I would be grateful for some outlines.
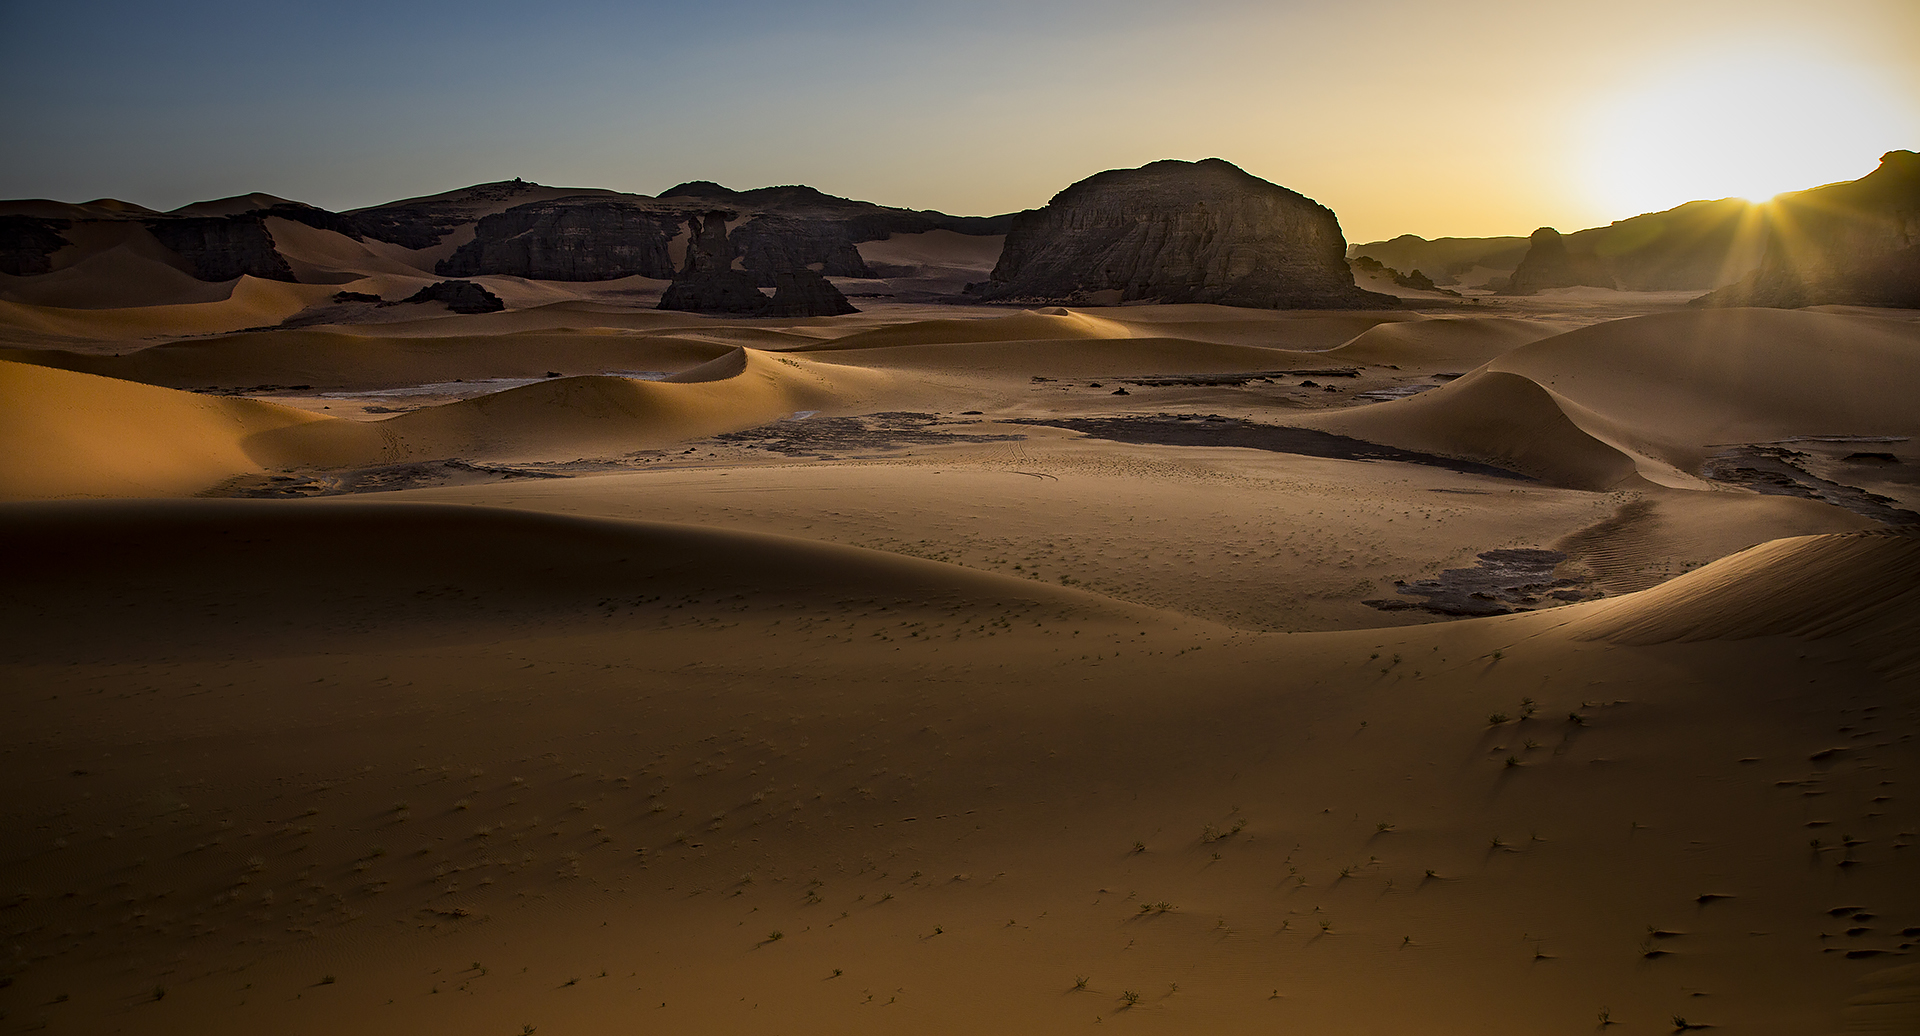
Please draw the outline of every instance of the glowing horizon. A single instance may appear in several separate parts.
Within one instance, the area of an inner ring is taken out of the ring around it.
[[[1407,0],[1351,8],[1250,0],[1201,0],[1177,12],[1142,0],[979,0],[960,6],[898,0],[833,0],[804,8],[761,0],[720,0],[700,8],[574,0],[538,11],[496,0],[388,5],[349,0],[319,10],[197,0],[163,9],[114,0],[90,6],[6,7],[0,75],[13,101],[0,114],[10,161],[0,168],[0,198],[120,199],[159,209],[258,191],[342,211],[504,178],[650,194],[699,178],[740,189],[794,183],[880,204],[984,215],[1035,207],[1077,179],[1162,158],[1220,157],[1333,208],[1349,241],[1526,234],[1540,225],[1575,231],[1694,200],[1772,195],[1866,175],[1883,152],[1920,145],[1920,6],[1901,0],[1835,0],[1816,15],[1790,0],[1710,0],[1681,8],[1651,0],[1619,0],[1602,10],[1544,10],[1512,0],[1465,0],[1444,10]]]

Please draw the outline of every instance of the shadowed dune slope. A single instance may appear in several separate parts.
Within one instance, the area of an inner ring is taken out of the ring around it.
[[[1439,389],[1389,403],[1301,418],[1293,423],[1381,443],[1494,464],[1563,487],[1598,490],[1609,488],[1634,475],[1635,459],[1589,433],[1569,415],[1570,404],[1526,377],[1483,369]]]
[[[1920,409],[1912,404],[1920,385],[1920,326],[1837,314],[1760,309],[1738,309],[1715,312],[1679,312],[1624,319],[1587,327],[1523,347],[1492,362],[1489,368],[1526,376],[1594,412],[1639,429],[1646,446],[1680,468],[1696,466],[1709,444],[1759,441],[1814,434],[1910,435],[1920,431]]]
[[[156,651],[190,653],[243,641],[260,646],[311,642],[316,637],[412,638],[428,627],[437,641],[465,627],[483,639],[490,624],[599,623],[611,608],[700,604],[717,613],[866,606],[911,610],[1045,608],[1052,614],[1132,620],[1158,613],[1082,592],[923,559],[781,536],[660,523],[584,518],[502,508],[361,500],[328,501],[169,500],[23,503],[0,511],[0,550],[13,592],[1,608],[13,660]],[[95,642],[100,621],[117,630],[111,647]]]
[[[236,474],[258,472],[264,465],[285,462],[258,438],[262,433],[334,423],[298,410],[256,400],[204,396],[38,366],[0,361],[0,440],[9,444],[0,453],[0,500],[82,496],[180,495],[195,492]]]
[[[1634,645],[1703,640],[1736,640],[1762,636],[1843,637],[1872,667],[1906,676],[1920,671],[1920,645],[1911,634],[1920,615],[1920,534],[1910,530],[1877,531],[1791,538],[1766,542],[1650,589],[1602,605],[1573,625],[1577,636]]]
[[[1317,368],[1330,365],[1324,354],[1163,337],[1081,338],[873,346],[838,351],[830,345],[803,350],[820,361],[868,367],[981,372],[1019,380],[1038,374],[1053,377],[1068,377],[1269,371],[1292,368]]]
[[[678,371],[724,356],[732,346],[665,336],[636,335],[624,332],[560,331],[435,336],[387,335],[382,327],[362,334],[326,328],[303,328],[239,334],[157,345],[118,356],[54,350],[0,350],[3,358],[175,388],[307,384],[321,390],[366,390],[465,379],[539,377],[550,369],[572,374],[626,371]]]
[[[1920,432],[1920,413],[1910,402],[1920,390],[1920,327],[1845,315],[1745,309],[1662,314],[1607,322],[1517,347],[1468,377],[1407,399],[1305,419],[1297,423],[1390,444],[1500,464],[1560,485],[1597,489],[1615,484],[1633,471],[1602,459],[1616,454],[1651,481],[1684,486],[1716,445],[1779,440],[1798,435],[1912,435]]]

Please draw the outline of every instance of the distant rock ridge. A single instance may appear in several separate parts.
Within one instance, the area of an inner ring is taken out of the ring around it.
[[[1102,172],[1067,187],[1042,208],[1016,215],[999,261],[987,282],[967,287],[984,301],[1079,303],[1120,302],[1207,303],[1258,308],[1393,308],[1399,299],[1358,289],[1345,257],[1346,245],[1333,211],[1295,192],[1252,175],[1220,158],[1197,162],[1159,161],[1139,168]]]
[[[1528,251],[1513,273],[1508,290],[1514,294],[1531,294],[1543,289],[1588,286],[1630,291],[1705,291],[1731,282],[1756,267],[1765,246],[1769,228],[1764,209],[1737,197],[1712,201],[1697,201],[1565,235],[1544,227],[1530,238]]]
[[[1920,153],[1900,149],[1884,154],[1877,169],[1861,179],[1779,196],[1771,202],[1774,229],[1758,269],[1741,281],[1695,300],[1698,305],[1788,308],[1830,304],[1920,308]]]

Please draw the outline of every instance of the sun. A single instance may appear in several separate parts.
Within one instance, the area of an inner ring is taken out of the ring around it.
[[[1899,138],[1919,121],[1896,100],[1897,94],[1858,70],[1819,60],[1757,50],[1691,60],[1623,83],[1600,98],[1588,121],[1582,166],[1592,198],[1617,218],[1669,208],[1691,200],[1737,197],[1761,202],[1779,193],[1862,176],[1871,171],[1884,151],[1914,144]]]

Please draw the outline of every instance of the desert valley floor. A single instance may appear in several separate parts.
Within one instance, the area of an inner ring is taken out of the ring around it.
[[[100,1033],[1409,1033],[1915,1032],[1920,934],[1920,535],[1920,311],[1691,309],[1682,297],[1582,289],[1376,312],[1257,311],[1198,305],[1043,309],[885,303],[837,318],[731,320],[641,309],[618,294],[489,281],[512,308],[477,316],[412,305],[354,322],[280,326],[335,288],[242,279],[227,299],[89,310],[0,302],[0,686],[2,1032]]]

